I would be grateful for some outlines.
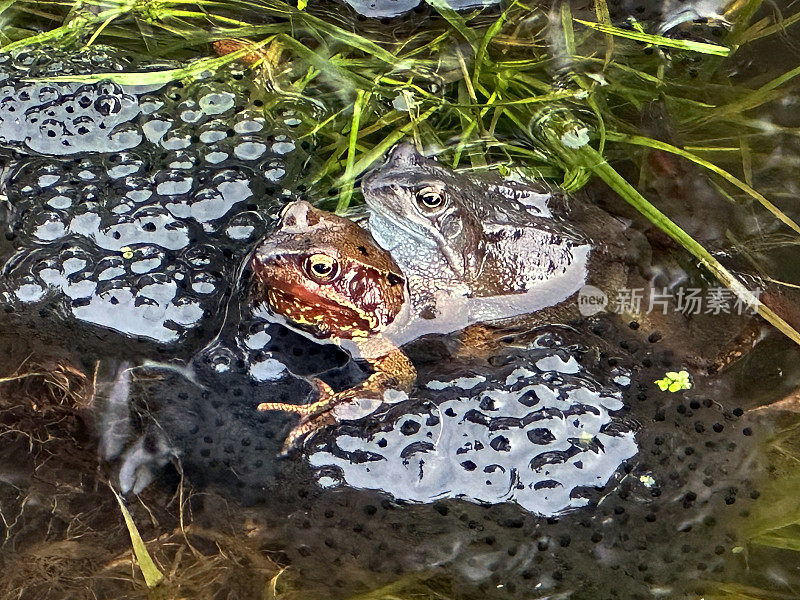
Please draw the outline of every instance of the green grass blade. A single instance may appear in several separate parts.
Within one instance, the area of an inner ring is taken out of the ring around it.
[[[569,2],[562,2],[560,8],[560,21],[563,37],[565,51],[570,60],[576,55],[576,50],[573,23],[573,19],[570,7]]]
[[[273,36],[262,41],[233,52],[221,57],[201,59],[191,63],[187,66],[182,68],[148,72],[134,73],[124,73],[114,72],[96,73],[88,75],[69,75],[44,78],[32,78],[31,81],[44,81],[51,82],[64,81],[90,83],[102,81],[112,81],[121,85],[150,85],[165,84],[176,80],[194,77],[206,71],[214,71],[225,65],[238,59],[270,42],[276,36]]]
[[[746,96],[738,100],[725,105],[720,106],[706,117],[697,119],[694,121],[703,122],[712,120],[717,120],[725,116],[734,115],[738,115],[747,110],[755,108],[773,100],[782,97],[786,92],[778,88],[792,79],[800,75],[800,65],[772,80]]]
[[[602,23],[591,22],[578,19],[574,19],[574,21],[602,33],[646,43],[662,47],[670,47],[688,51],[725,57],[731,54],[730,48],[718,45],[688,40],[679,40],[657,35],[649,34],[607,25]]]
[[[742,33],[742,44],[749,43],[780,32],[783,33],[790,27],[800,22],[800,12],[796,13],[783,19],[777,23],[760,29],[755,29],[756,25]]]
[[[601,160],[595,163],[591,170],[660,229],[674,239],[693,255],[721,282],[730,289],[747,305],[757,307],[757,313],[800,346],[800,334],[768,307],[760,302],[754,295],[703,247],[650,203],[592,149],[596,159]]]
[[[112,487],[112,491],[117,500],[124,518],[131,540],[132,548],[146,584],[148,588],[152,589],[158,586],[164,580],[164,575],[158,568],[152,559],[131,516],[119,494]]]
[[[612,25],[609,11],[606,0],[594,0],[595,12],[599,22],[606,27],[611,27]],[[614,53],[614,38],[612,34],[608,33],[606,35],[606,50],[604,68],[610,64]]]
[[[747,541],[754,544],[798,552],[800,552],[800,537],[789,535],[781,535],[778,533],[771,533],[753,538]]]
[[[516,0],[514,0],[501,14],[486,31],[482,38],[477,51],[474,70],[472,79],[473,85],[478,81],[484,61],[486,61],[486,57],[488,46],[491,41],[500,31],[507,20],[509,12],[516,5]]]
[[[293,50],[295,54],[305,60],[313,66],[333,79],[339,82],[360,89],[371,90],[376,86],[373,82],[361,75],[341,67],[322,55],[317,51],[313,51],[293,38],[288,35],[280,34],[277,38],[281,44]]]
[[[443,0],[426,0],[441,16],[447,20],[456,31],[472,46],[473,50],[477,56],[476,34],[467,24],[462,15],[453,9]]]
[[[365,171],[390,149],[407,135],[412,130],[415,125],[415,121],[412,121],[392,132],[370,150],[364,153],[360,159],[354,165],[352,171],[351,176],[356,177]],[[418,122],[422,122],[428,119],[440,107],[436,106],[430,108],[419,116],[416,120]],[[345,181],[343,176],[336,182],[340,185]]]
[[[341,28],[317,18],[304,12],[303,19],[305,23],[313,26],[316,30],[327,34],[336,40],[354,48],[357,48],[371,57],[377,58],[387,64],[391,65],[395,68],[404,68],[407,66],[394,55],[377,44],[366,38],[353,33],[348,32]]]
[[[336,213],[341,214],[346,210],[349,205],[353,192],[354,177],[353,172],[360,122],[363,107],[369,100],[370,93],[366,93],[362,90],[358,90],[356,100],[354,104],[349,139],[347,159],[345,172],[343,176],[343,183],[336,209]]]
[[[10,7],[18,1],[16,0],[4,0],[0,2],[0,15],[4,13]]]

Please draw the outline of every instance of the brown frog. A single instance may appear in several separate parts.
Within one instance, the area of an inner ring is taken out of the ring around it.
[[[298,413],[302,418],[286,439],[284,450],[289,449],[308,433],[335,420],[332,410],[341,403],[368,400],[382,402],[387,391],[409,391],[416,377],[414,365],[384,334],[406,303],[407,294],[405,278],[390,254],[378,247],[368,232],[350,220],[316,209],[306,202],[299,201],[288,205],[283,212],[278,227],[256,250],[251,260],[255,281],[255,296],[264,300],[273,314],[285,318],[288,325],[320,340],[341,344],[355,356],[366,360],[374,371],[363,383],[344,392],[334,393],[329,386],[319,379],[314,380],[319,396],[314,403],[303,405],[266,402],[259,405],[258,410],[280,410]]]

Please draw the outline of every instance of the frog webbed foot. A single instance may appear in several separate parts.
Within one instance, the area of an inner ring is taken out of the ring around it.
[[[336,420],[330,412],[324,412],[319,414],[303,414],[298,422],[289,432],[282,446],[280,456],[288,456],[293,450],[301,450],[311,439],[315,435],[326,427],[336,424]]]
[[[300,449],[320,430],[330,425],[335,425],[342,418],[348,419],[357,418],[365,405],[374,408],[382,401],[384,388],[397,381],[393,378],[378,373],[378,377],[373,376],[370,382],[371,387],[361,386],[340,392],[334,392],[330,386],[320,379],[316,378],[311,380],[317,389],[317,400],[307,404],[295,404],[275,402],[260,403],[256,408],[260,411],[281,411],[294,413],[300,415],[300,420],[289,433],[282,448],[282,455],[286,455],[293,450]],[[383,385],[378,385],[378,378]]]
[[[290,433],[284,445],[284,454],[293,448],[301,447],[304,439],[326,426],[335,424],[343,420],[357,420],[372,413],[384,402],[395,402],[411,389],[416,378],[416,372],[413,365],[406,355],[393,345],[381,339],[374,339],[361,346],[362,356],[373,367],[373,373],[358,385],[336,393],[328,384],[317,378],[311,380],[317,389],[317,400],[307,404],[296,404],[267,402],[257,405],[259,411],[276,410],[290,412],[300,415],[300,420]],[[387,399],[387,394],[391,389],[402,393],[392,395]]]

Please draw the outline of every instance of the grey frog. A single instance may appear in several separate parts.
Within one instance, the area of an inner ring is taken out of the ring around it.
[[[362,183],[363,194],[370,210],[369,228],[378,243],[390,252],[408,278],[412,298],[422,316],[433,317],[437,311],[436,296],[444,293],[478,298],[534,292],[548,303],[537,302],[536,310],[552,306],[567,299],[591,279],[598,261],[601,257],[610,265],[630,257],[633,246],[638,254],[646,244],[629,244],[624,224],[603,213],[601,219],[589,208],[574,201],[569,213],[580,211],[588,230],[581,231],[561,217],[567,203],[566,197],[531,185],[505,181],[482,180],[454,172],[421,155],[410,144],[404,143],[394,149],[383,166],[366,175]],[[624,274],[618,269],[602,268],[604,283],[620,283]],[[615,248],[595,242],[592,233],[604,228],[605,237],[622,243]]]

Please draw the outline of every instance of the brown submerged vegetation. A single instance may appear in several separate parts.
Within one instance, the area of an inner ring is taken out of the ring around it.
[[[183,482],[171,496],[153,486],[127,506],[147,543],[148,552],[166,577],[157,590],[149,590],[138,568],[128,532],[107,476],[99,466],[92,431],[93,379],[65,361],[27,359],[10,374],[0,377],[0,476],[6,484],[0,497],[0,565],[0,598],[47,600],[143,599],[268,598],[271,582],[281,571],[280,565],[261,546],[267,536],[254,520],[227,506],[224,500],[204,493],[204,503],[218,502],[217,512],[229,514],[230,531],[222,531],[192,522],[192,492]]]

